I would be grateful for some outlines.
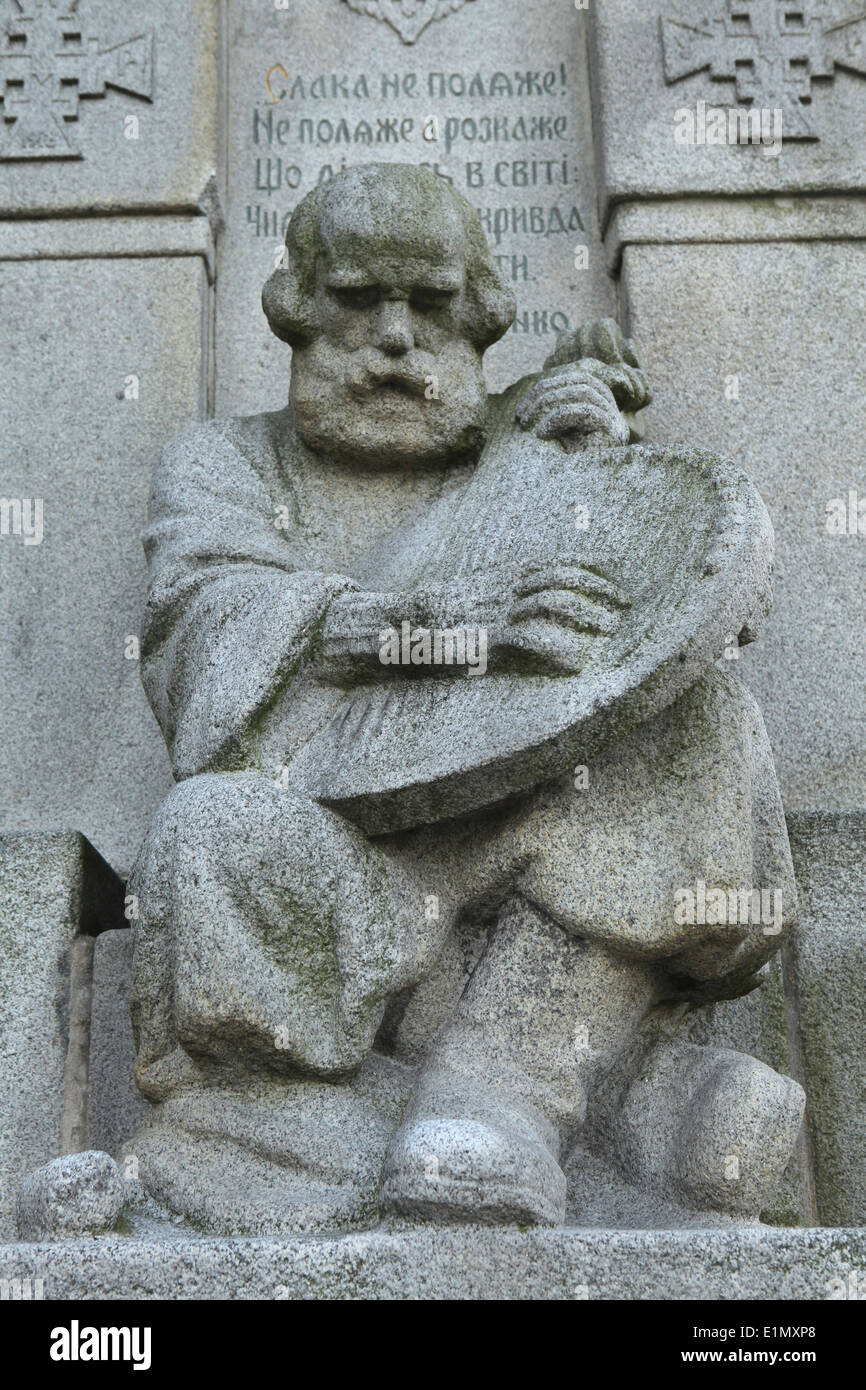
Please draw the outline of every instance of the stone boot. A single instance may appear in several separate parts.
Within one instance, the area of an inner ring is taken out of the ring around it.
[[[315,1234],[374,1223],[377,1215],[376,1201],[384,1158],[406,1102],[412,1071],[391,1060],[372,1053],[352,1079],[342,1084],[313,1080],[259,1080],[234,1089],[213,1086],[187,1089],[154,1106],[147,1121],[125,1148],[125,1156],[152,1199],[205,1231],[240,1236],[278,1236],[299,1233]]]
[[[584,1117],[588,1084],[599,1067],[609,1066],[650,1007],[656,987],[649,967],[617,960],[602,950],[568,934],[527,903],[515,901],[506,908],[454,1014],[435,1043],[386,1162],[380,1205],[385,1211],[427,1219],[556,1224],[565,1220],[566,1180],[560,1162],[565,1140]]]
[[[638,1188],[674,1200],[686,1209],[717,1213],[732,1218],[755,1220],[774,1195],[795,1145],[803,1116],[805,1096],[801,1085],[750,1056],[723,1048],[697,1045],[675,1036],[655,1035],[651,1027],[646,1031],[650,1046],[636,1049],[613,1070],[594,1096],[584,1136],[592,1146],[606,1154]]]

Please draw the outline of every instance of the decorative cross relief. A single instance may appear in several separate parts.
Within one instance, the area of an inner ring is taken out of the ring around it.
[[[735,82],[737,99],[765,108],[783,110],[783,135],[789,139],[819,139],[813,119],[805,104],[810,102],[812,80],[832,80],[837,66],[866,76],[866,4],[857,16],[834,20],[820,0],[727,0],[725,17],[687,23],[670,19],[661,19],[665,80],[670,85],[707,67],[713,80]]]
[[[428,25],[460,9],[473,0],[347,0],[350,8],[359,13],[367,14],[392,26],[407,46],[413,44]]]
[[[97,38],[86,36],[77,12],[79,0],[6,0],[6,5],[14,4],[15,11],[0,28],[0,95],[4,104],[0,132],[0,160],[83,157],[73,126],[78,119],[78,98],[104,96],[107,86],[150,100],[152,95],[152,31],[103,48]]]

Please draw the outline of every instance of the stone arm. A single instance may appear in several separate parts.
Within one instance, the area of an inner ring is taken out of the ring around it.
[[[257,729],[272,705],[293,682],[318,637],[326,609],[335,595],[353,586],[346,576],[313,572],[295,564],[290,540],[277,528],[271,499],[228,422],[213,422],[169,443],[156,472],[145,544],[149,565],[149,585],[142,639],[142,681],[168,747],[177,779],[204,772],[238,770],[254,764]]]

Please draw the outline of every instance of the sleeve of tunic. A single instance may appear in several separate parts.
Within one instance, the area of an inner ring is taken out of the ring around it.
[[[246,765],[249,744],[257,722],[298,674],[333,595],[352,586],[349,578],[301,569],[260,473],[245,452],[235,422],[209,422],[170,442],[156,470],[144,543],[149,565],[149,585],[142,639],[142,681],[168,747],[178,780],[203,772],[239,770]]]

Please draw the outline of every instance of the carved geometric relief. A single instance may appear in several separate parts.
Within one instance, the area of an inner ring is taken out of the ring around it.
[[[0,29],[0,99],[4,102],[0,127],[0,160],[83,157],[76,133],[80,97],[103,97],[108,86],[150,101],[152,96],[153,36],[151,31],[103,47],[100,40],[85,33],[84,25],[77,13],[79,0],[0,0],[11,11]]]
[[[860,14],[834,20],[824,4],[806,0],[727,0],[725,16],[688,23],[663,18],[661,22],[665,77],[668,85],[708,67],[712,81],[735,82],[737,100],[767,109],[783,110],[783,132],[787,139],[818,139],[818,134],[809,109],[813,81],[832,80],[837,66],[866,76],[866,4]]]
[[[413,44],[428,25],[462,8],[465,3],[472,3],[472,0],[347,0],[350,8],[357,12],[371,16],[390,25],[406,44]]]

